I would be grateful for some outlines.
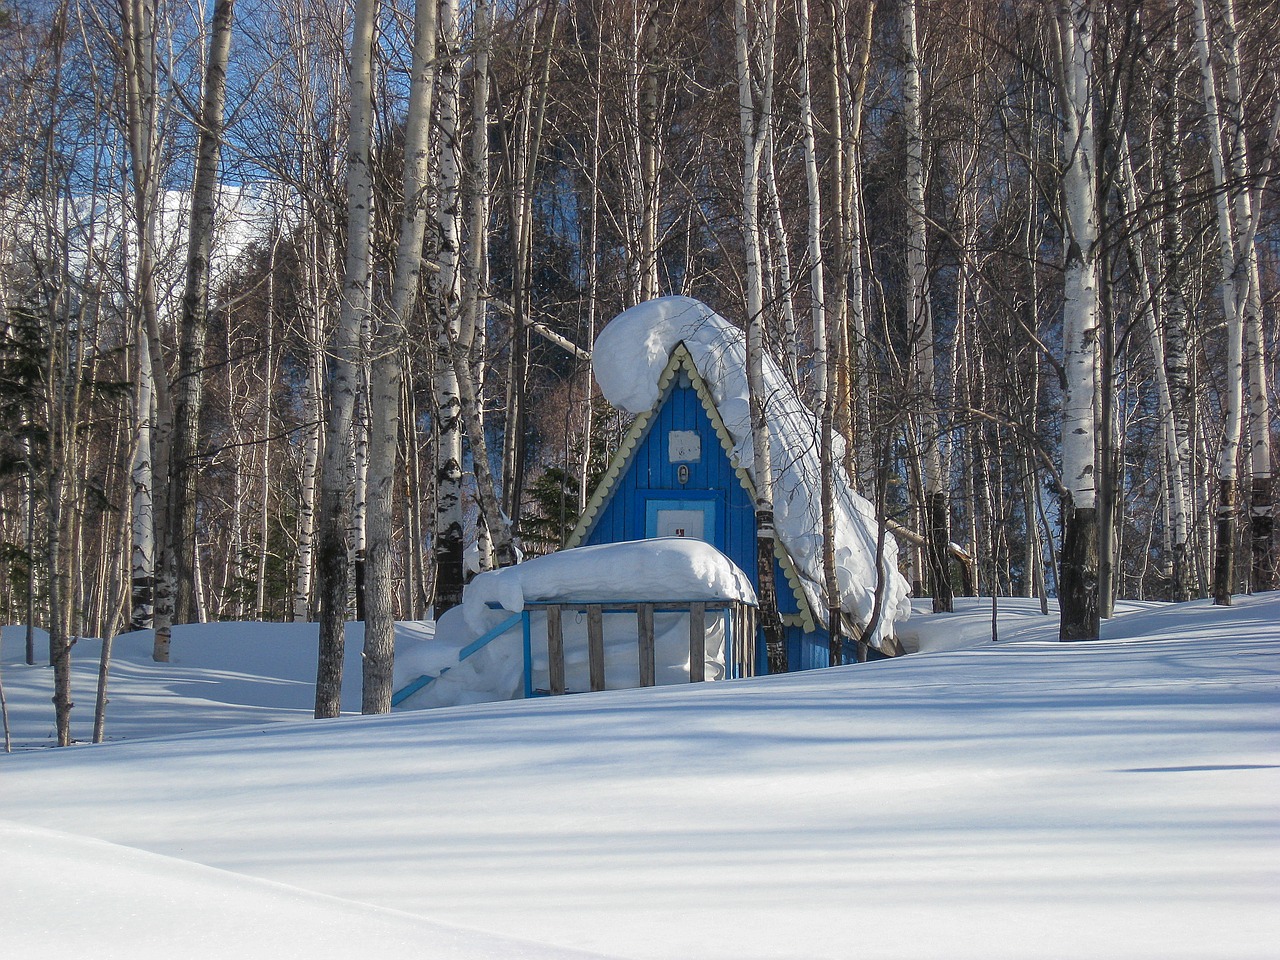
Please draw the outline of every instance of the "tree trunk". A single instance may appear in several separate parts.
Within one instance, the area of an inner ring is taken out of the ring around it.
[[[1217,537],[1212,589],[1215,605],[1230,605],[1235,586],[1234,563],[1238,466],[1237,462],[1242,431],[1244,366],[1242,355],[1248,277],[1237,254],[1236,229],[1247,229],[1247,223],[1233,223],[1229,202],[1232,191],[1227,182],[1228,168],[1222,145],[1222,118],[1219,107],[1204,0],[1194,0],[1193,7],[1196,46],[1201,73],[1208,144],[1214,179],[1221,271],[1221,294],[1226,325],[1227,357],[1224,426],[1218,465]],[[1234,186],[1234,191],[1246,191],[1244,184]],[[1230,11],[1230,0],[1223,0],[1226,10]],[[1233,143],[1241,151],[1243,142]]]
[[[323,407],[322,396],[324,337],[324,296],[318,256],[321,246],[314,223],[304,228],[307,255],[302,266],[304,284],[309,301],[306,318],[308,325],[305,347],[307,351],[307,373],[303,396],[302,470],[298,504],[297,566],[294,577],[292,616],[295,621],[306,621],[311,619],[315,540],[315,514],[318,470],[320,465]]]
[[[192,623],[195,603],[193,593],[195,558],[197,464],[209,293],[209,261],[214,235],[227,74],[235,0],[215,0],[200,113],[196,165],[192,193],[185,284],[180,325],[181,336],[171,468],[173,533],[177,578],[174,615],[177,623]]]
[[[410,98],[405,137],[404,197],[390,311],[378,322],[374,338],[371,383],[371,430],[368,480],[367,563],[362,713],[389,713],[391,705],[394,652],[393,529],[393,480],[399,444],[403,362],[408,326],[416,306],[422,268],[422,250],[427,214],[431,112],[436,64],[437,5],[435,0],[416,0]],[[454,9],[452,0],[444,0],[439,10],[445,27],[446,58],[441,72],[449,70]],[[452,148],[446,133],[442,148],[447,154]]]
[[[133,455],[130,473],[132,486],[131,507],[132,514],[131,563],[132,607],[130,626],[133,630],[148,629],[152,623],[153,605],[155,545],[155,520],[153,514],[153,472],[152,467],[154,394],[149,350],[137,349],[132,351],[136,359],[137,369],[135,394]],[[143,337],[139,323],[134,341],[141,345]]]
[[[1098,313],[1096,269],[1097,222],[1094,166],[1096,161],[1092,113],[1092,15],[1088,0],[1066,0],[1061,10],[1064,111],[1063,153],[1066,159],[1063,182],[1067,250],[1064,285],[1063,332],[1066,385],[1063,406],[1062,441],[1062,479],[1069,492],[1063,503],[1063,545],[1059,588],[1061,640],[1090,640],[1099,636],[1098,555],[1096,493],[1098,346]]]
[[[950,612],[954,601],[949,559],[949,507],[942,466],[934,355],[934,333],[928,284],[924,157],[921,86],[915,5],[915,0],[902,0],[900,10],[905,59],[904,110],[906,121],[906,207],[907,327],[916,389],[912,395],[920,407],[920,452],[928,534],[927,553],[934,612]]]
[[[745,254],[747,329],[747,367],[753,443],[758,584],[757,593],[770,673],[785,673],[788,668],[785,637],[777,605],[774,550],[775,544],[771,447],[764,373],[765,356],[763,286],[760,252],[759,205],[760,166],[772,110],[773,56],[776,28],[776,11],[772,0],[765,0],[760,24],[761,36],[754,42],[747,8],[748,0],[735,0],[735,20],[740,129],[743,151],[742,184],[742,226]],[[760,103],[755,102],[754,89],[760,89]],[[759,65],[753,65],[752,58],[758,57]]]
[[[458,33],[456,3],[444,0],[440,9],[443,49],[440,66],[438,126],[440,146],[436,241],[439,270],[429,278],[432,336],[437,347],[433,385],[436,420],[435,617],[462,602],[464,548],[462,466],[463,459],[462,426],[458,382],[452,361],[453,345],[459,337],[462,289],[461,251],[463,218],[459,129]]]
[[[378,0],[357,0],[351,49],[350,89],[351,111],[346,192],[348,225],[346,266],[338,327],[330,355],[329,392],[330,398],[321,481],[317,554],[317,575],[320,612],[320,632],[315,711],[316,718],[335,717],[340,713],[347,600],[346,496],[349,477],[347,460],[357,387],[356,364],[362,320],[368,309],[368,281],[371,208],[370,146],[372,122],[372,47]]]

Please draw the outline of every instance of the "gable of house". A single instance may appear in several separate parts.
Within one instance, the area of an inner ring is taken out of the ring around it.
[[[666,536],[693,536],[712,544],[757,582],[756,537],[753,484],[746,470],[732,463],[733,442],[686,347],[677,344],[659,382],[659,398],[655,406],[637,416],[566,545],[570,547]],[[775,546],[779,609],[788,628],[794,668],[826,665],[825,634],[817,625],[791,559],[780,545]],[[802,649],[801,637],[808,636],[816,652]]]

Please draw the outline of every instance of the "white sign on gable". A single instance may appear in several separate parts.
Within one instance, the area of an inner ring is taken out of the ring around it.
[[[695,431],[673,430],[668,433],[668,458],[670,463],[695,463],[700,461],[701,453],[701,436]]]

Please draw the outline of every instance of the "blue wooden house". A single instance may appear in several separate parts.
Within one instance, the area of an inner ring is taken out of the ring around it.
[[[724,553],[758,585],[754,485],[747,471],[732,462],[733,440],[687,347],[677,344],[660,379],[656,405],[636,418],[565,546],[573,547],[668,536],[685,536],[703,539]],[[791,557],[779,539],[775,551],[775,575],[779,607],[786,630],[790,671],[829,666],[829,642],[822,615],[815,614]],[[757,643],[757,674],[768,673],[765,644]]]

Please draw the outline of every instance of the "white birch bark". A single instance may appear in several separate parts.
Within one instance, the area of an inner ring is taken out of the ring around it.
[[[155,536],[152,489],[153,408],[154,404],[152,376],[149,351],[142,349],[136,351],[137,372],[135,393],[133,450],[130,471],[132,489],[131,502],[132,522],[131,557],[132,609],[129,626],[134,630],[148,629],[152,622],[152,597],[154,580]]]
[[[810,28],[808,0],[797,0],[798,31],[797,44],[801,125],[807,196],[807,254],[809,273],[810,317],[813,347],[813,384],[819,407],[824,405],[828,396],[827,377],[828,351],[824,262],[822,244],[822,205],[812,101],[809,38]]]
[[[488,283],[489,229],[491,209],[489,142],[490,126],[488,105],[490,85],[489,69],[493,8],[491,0],[477,0],[474,13],[475,51],[472,66],[472,135],[470,144],[471,174],[468,248],[464,276],[464,293],[459,332],[453,359],[478,498],[482,503],[476,529],[476,543],[480,570],[490,569],[493,564],[493,529],[504,544],[504,554],[514,562],[507,529],[502,521],[493,479],[488,473],[486,459],[478,472],[474,470],[482,451],[486,451],[481,400],[484,391],[483,360],[486,338],[486,303]]]
[[[773,268],[773,299],[781,316],[783,331],[784,370],[793,385],[799,386],[799,346],[794,302],[788,233],[783,216],[775,163],[775,121],[771,116],[767,122],[766,143],[763,158],[764,176],[773,236],[777,246],[776,262]]]
[[[868,400],[871,359],[869,351],[861,180],[863,111],[869,73],[875,1],[869,0],[863,9],[856,51],[851,54],[843,22],[844,12],[834,0],[828,6],[833,20],[832,71],[833,128],[839,204],[840,254],[836,283],[835,312],[828,334],[830,361],[837,365],[835,426],[845,438],[845,464],[848,475],[856,479],[860,492],[872,498],[875,488],[875,465],[872,450],[871,408]]]
[[[303,393],[302,467],[298,506],[297,565],[295,573],[292,615],[295,621],[308,621],[311,616],[311,599],[314,568],[315,500],[321,449],[323,408],[321,392],[323,379],[324,299],[321,279],[317,276],[319,245],[314,222],[305,228],[307,256],[302,266],[305,287],[309,300],[306,317],[308,361],[306,382]],[[327,256],[323,262],[330,262]]]
[[[786,644],[778,612],[774,576],[774,524],[771,446],[763,372],[765,352],[763,286],[760,245],[759,208],[760,165],[766,143],[772,107],[776,7],[773,0],[764,0],[758,15],[748,15],[748,0],[735,0],[735,40],[739,102],[739,124],[743,155],[742,178],[742,224],[745,258],[747,327],[747,364],[753,443],[759,602],[770,674],[788,671]],[[759,38],[753,41],[753,24],[759,22]]]
[[[199,430],[203,396],[203,372],[208,311],[210,259],[213,246],[227,79],[235,0],[215,0],[212,18],[200,109],[196,166],[192,190],[185,278],[180,325],[179,372],[175,392],[175,425],[171,479],[172,534],[176,571],[175,620],[184,623],[199,619],[195,609],[199,602],[194,589]]]
[[[1251,483],[1249,502],[1251,553],[1251,578],[1253,590],[1265,591],[1276,588],[1276,561],[1270,421],[1264,339],[1262,329],[1262,296],[1258,254],[1255,238],[1260,218],[1261,186],[1255,198],[1250,186],[1253,172],[1248,157],[1240,51],[1233,0],[1222,0],[1222,51],[1227,124],[1230,135],[1230,163],[1237,239],[1235,259],[1236,286],[1243,317],[1243,362],[1247,379],[1247,397],[1250,429],[1249,452]],[[1280,103],[1277,102],[1269,152],[1274,156],[1280,123]]]
[[[437,12],[443,22],[446,46],[456,38],[453,0],[417,0],[415,9],[410,98],[407,117],[402,211],[390,311],[377,322],[371,370],[371,432],[368,468],[367,567],[362,695],[362,713],[389,713],[391,706],[394,650],[393,529],[393,482],[400,436],[403,360],[408,324],[415,310],[422,271],[422,248],[427,216],[431,112],[436,64]],[[446,48],[446,70],[451,50]]]
[[[1097,385],[1099,381],[1098,330],[1098,297],[1096,267],[1097,222],[1095,172],[1096,153],[1092,109],[1092,62],[1093,18],[1089,0],[1066,0],[1060,12],[1063,73],[1063,203],[1067,245],[1064,284],[1063,329],[1065,385],[1061,434],[1062,481],[1070,496],[1064,507],[1064,535],[1060,595],[1061,616],[1060,638],[1064,640],[1095,639],[1099,631],[1098,558],[1096,515]]]
[[[152,373],[153,424],[152,445],[152,516],[154,521],[153,608],[153,659],[159,663],[168,661],[175,585],[171,523],[172,519],[169,476],[173,415],[158,312],[157,267],[157,227],[161,146],[158,135],[160,102],[155,85],[158,67],[155,5],[149,0],[124,0],[120,7],[124,69],[126,131],[133,184],[136,277],[134,289],[140,316],[140,350],[148,350]]]
[[[900,13],[905,60],[903,89],[906,136],[906,220],[907,326],[915,384],[914,398],[920,406],[919,427],[920,460],[928,535],[928,562],[934,613],[952,610],[952,587],[949,569],[949,506],[943,475],[935,368],[932,308],[928,287],[924,151],[921,82],[915,0],[901,0]]]
[[[463,215],[459,129],[460,96],[459,83],[459,43],[456,0],[442,0],[440,7],[441,41],[437,127],[439,134],[439,198],[436,210],[436,240],[438,269],[429,279],[430,310],[437,357],[433,379],[434,402],[437,420],[435,485],[436,489],[435,546],[436,575],[435,613],[437,617],[461,602],[463,582],[464,522],[462,498],[463,455],[460,387],[451,356],[460,334],[462,286],[461,244]]]
[[[1176,214],[1162,218],[1158,255],[1161,281],[1157,286],[1163,332],[1162,342],[1163,372],[1168,391],[1178,462],[1169,466],[1171,487],[1175,481],[1174,470],[1181,475],[1187,517],[1195,516],[1197,460],[1192,457],[1191,416],[1193,401],[1189,359],[1191,332],[1185,294],[1186,257],[1183,218]],[[1182,166],[1184,132],[1178,94],[1181,74],[1186,68],[1181,32],[1172,30],[1164,79],[1168,88],[1166,114],[1162,128],[1163,140],[1161,175],[1171,208],[1176,212],[1182,208],[1185,187]],[[1171,591],[1174,600],[1181,601],[1203,592],[1202,582],[1196,571],[1195,554],[1200,551],[1191,533],[1189,518],[1187,536],[1179,549],[1175,515],[1171,527]]]
[[[589,347],[594,349],[597,320],[599,288],[599,214],[600,196],[601,134],[603,119],[603,57],[597,53],[595,67],[593,90],[594,97],[588,180],[588,224],[582,256],[586,263],[587,281],[587,301],[586,334]],[[591,470],[595,407],[592,396],[590,364],[585,373],[587,380],[582,432],[582,456],[578,481],[578,516],[585,512],[590,494],[589,481]]]
[[[1214,180],[1221,272],[1220,289],[1227,336],[1226,382],[1223,436],[1218,461],[1217,539],[1213,577],[1214,604],[1230,605],[1235,582],[1234,567],[1235,514],[1238,495],[1238,457],[1242,431],[1244,367],[1242,354],[1248,275],[1237,258],[1236,231],[1238,224],[1233,223],[1227,160],[1222,143],[1222,116],[1219,105],[1205,0],[1192,0],[1197,57],[1200,66],[1207,138]]]
[[[640,110],[640,180],[642,205],[640,242],[641,268],[640,298],[646,300],[656,297],[659,291],[658,246],[658,228],[660,193],[659,173],[662,148],[661,132],[659,128],[657,65],[655,61],[656,34],[659,28],[653,21],[658,11],[658,4],[649,3],[643,13],[645,20],[642,36],[643,59],[639,84]]]
[[[320,605],[320,646],[317,672],[315,717],[337,717],[341,708],[341,686],[347,605],[347,568],[346,519],[347,467],[358,378],[356,368],[363,317],[368,311],[368,274],[371,214],[369,203],[371,191],[370,151],[373,107],[372,50],[378,0],[357,0],[353,29],[349,86],[350,114],[346,189],[348,226],[345,274],[337,329],[330,354],[329,394],[330,398],[320,490],[317,580]]]
[[[370,322],[372,299],[365,301],[370,304],[361,325],[356,370],[356,393],[353,413],[349,470],[350,486],[350,508],[346,538],[350,574],[348,578],[348,607],[354,606],[356,619],[364,619],[367,544],[366,540],[371,419],[370,410],[372,326]],[[372,257],[369,266],[372,281]],[[370,201],[372,210],[373,199],[371,194]]]
[[[253,619],[267,619],[266,606],[266,584],[267,564],[270,548],[270,513],[269,508],[271,489],[271,397],[272,393],[275,315],[275,270],[280,238],[279,220],[272,229],[272,240],[269,251],[266,297],[267,303],[265,327],[264,366],[262,377],[263,391],[260,399],[262,412],[260,429],[262,440],[259,478],[259,502],[258,553],[256,567],[254,604],[252,614]]]

